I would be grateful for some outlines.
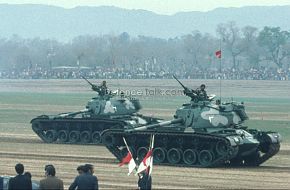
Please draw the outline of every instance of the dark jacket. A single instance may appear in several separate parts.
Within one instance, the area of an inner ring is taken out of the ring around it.
[[[151,190],[152,183],[152,179],[150,175],[146,174],[145,175],[144,173],[142,178],[140,177],[139,176],[138,184],[138,188],[141,190]]]
[[[84,173],[76,177],[73,183],[70,185],[69,190],[75,190],[77,187],[77,190],[98,190],[98,181],[97,177],[88,173]]]
[[[3,190],[4,185],[4,181],[3,177],[0,176],[0,190]]]
[[[32,184],[31,179],[24,175],[19,175],[15,176],[16,177],[10,179],[9,181],[8,190],[32,190]]]
[[[41,180],[39,185],[39,189],[42,190],[52,189],[55,190],[62,190],[64,189],[63,185],[63,181],[54,176],[47,176],[46,178]]]

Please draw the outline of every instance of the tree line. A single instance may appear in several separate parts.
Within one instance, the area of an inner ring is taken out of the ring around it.
[[[260,30],[254,26],[238,27],[234,21],[219,24],[216,29],[216,36],[201,32],[197,30],[189,34],[174,38],[166,39],[144,36],[131,37],[128,33],[125,32],[119,35],[107,34],[109,35],[85,35],[76,37],[68,42],[62,42],[52,39],[42,39],[38,38],[30,39],[24,39],[16,35],[9,38],[0,38],[0,70],[32,70],[39,67],[48,70],[58,66],[64,66],[114,68],[131,71],[141,70],[143,71],[168,72],[174,70],[180,72],[189,72],[194,69],[205,70],[209,69],[218,70],[220,60],[216,58],[215,52],[220,49],[222,50],[222,68],[229,68],[237,71],[241,70],[266,68],[289,69],[290,49],[290,32],[282,30],[280,27],[270,27],[266,26]]]

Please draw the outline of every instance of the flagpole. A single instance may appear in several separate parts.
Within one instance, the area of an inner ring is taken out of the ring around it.
[[[221,43],[222,45],[222,41],[220,38],[220,45],[219,43],[220,47],[221,56],[220,59],[220,69],[219,67],[220,73],[220,82],[219,80],[220,84],[219,83],[220,90],[219,88],[220,92],[220,103],[222,101],[221,98],[221,87],[222,73],[221,65],[222,59],[222,50]]]
[[[131,151],[130,150],[124,137],[123,136],[123,140],[127,148],[129,153],[132,155]]]

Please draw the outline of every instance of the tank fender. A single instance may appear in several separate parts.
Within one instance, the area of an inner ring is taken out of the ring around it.
[[[282,136],[278,133],[268,133],[267,135],[270,139],[272,144],[273,143],[278,143],[282,142]]]
[[[231,146],[235,146],[243,144],[242,138],[239,136],[228,136],[230,137],[226,137],[229,141]]]

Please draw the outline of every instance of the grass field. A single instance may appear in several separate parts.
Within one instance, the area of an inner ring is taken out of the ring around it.
[[[96,94],[88,89],[85,91],[78,93],[71,91],[65,92],[45,92],[45,93],[32,90],[32,92],[26,91],[13,91],[9,92],[5,91],[0,93],[0,119],[1,123],[21,123],[25,126],[29,125],[30,120],[38,115],[47,114],[57,114],[63,112],[77,111],[83,109],[89,99]],[[290,142],[290,98],[270,97],[260,97],[257,96],[253,97],[234,97],[233,99],[236,101],[245,103],[247,112],[251,119],[244,124],[247,126],[264,130],[268,130],[277,131],[281,133],[285,142]],[[142,113],[152,115],[166,119],[171,119],[176,109],[184,103],[190,100],[185,96],[158,96],[147,96],[149,97],[140,96],[141,103],[143,107],[141,111]],[[228,97],[223,97],[224,101],[229,101],[232,99]]]
[[[43,177],[42,168],[45,163],[53,163],[63,170],[59,174],[64,180],[67,186],[75,175],[74,167],[81,163],[90,162],[95,164],[99,173],[102,188],[134,188],[135,177],[126,178],[126,169],[118,169],[116,161],[105,148],[92,146],[48,144],[43,143],[31,130],[30,120],[38,115],[47,114],[56,114],[64,112],[77,111],[84,108],[88,100],[96,95],[83,80],[0,80],[0,140],[1,144],[0,153],[2,161],[0,165],[6,175],[14,175],[13,166],[19,160],[29,167],[37,180]],[[262,167],[255,169],[209,169],[175,168],[163,166],[156,166],[153,184],[158,188],[221,188],[286,188],[290,188],[288,180],[290,176],[290,108],[290,82],[284,81],[223,81],[222,92],[222,100],[227,101],[231,100],[244,102],[250,119],[244,123],[247,127],[265,130],[278,131],[283,137],[282,151],[271,159]],[[112,89],[141,90],[144,95],[136,97],[140,99],[143,108],[140,112],[146,115],[152,115],[165,119],[171,119],[176,108],[189,101],[189,98],[181,95],[175,96],[158,94],[145,96],[145,89],[181,89],[174,80],[119,80],[108,80],[109,85]],[[183,83],[191,87],[204,83],[208,85],[208,94],[214,93],[219,94],[219,81],[213,81],[185,80]],[[241,180],[235,181],[242,176],[248,181],[245,185]],[[120,178],[127,182],[121,184],[114,178]],[[100,175],[100,171],[105,172]]]

